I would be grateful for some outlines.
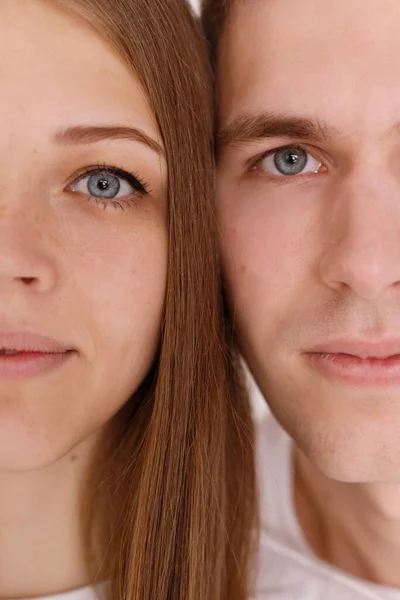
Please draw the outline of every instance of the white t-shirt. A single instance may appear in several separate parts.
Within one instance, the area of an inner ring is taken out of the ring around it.
[[[292,451],[293,445],[290,438],[271,415],[267,413],[257,425],[257,443],[256,456],[259,478],[261,509],[261,547],[260,551],[256,600],[400,600],[400,590],[372,584],[351,576],[319,560],[308,546],[295,514],[292,485],[293,475]]]
[[[262,414],[257,425],[257,439],[256,454],[260,491],[261,523],[262,528],[257,587],[257,592],[253,600],[400,600],[400,589],[387,588],[365,582],[349,575],[319,560],[309,548],[296,518],[293,501],[292,484],[293,475],[292,464],[292,443],[289,437],[270,414]],[[64,594],[44,598],[36,600],[106,600],[106,585],[95,588],[90,587]]]

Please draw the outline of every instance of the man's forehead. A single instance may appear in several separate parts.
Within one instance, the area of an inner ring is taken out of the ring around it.
[[[262,111],[285,112],[301,116],[306,112],[312,116],[322,111],[321,118],[326,120],[333,105],[351,101],[369,109],[374,105],[383,108],[383,104],[390,100],[397,104],[394,111],[400,110],[400,75],[395,57],[400,53],[400,3],[396,0],[337,0],[333,3],[327,0],[304,0],[300,3],[287,0],[237,0],[221,42],[218,69],[218,101],[220,117],[223,126],[243,114]],[[394,117],[398,120],[399,112]]]

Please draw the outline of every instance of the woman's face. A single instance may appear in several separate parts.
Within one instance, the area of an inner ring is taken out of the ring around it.
[[[0,469],[34,469],[51,464],[102,427],[136,390],[154,361],[158,344],[166,287],[167,251],[165,159],[155,119],[139,82],[113,51],[90,27],[42,0],[5,0],[2,4],[2,22],[0,40],[0,396]]]

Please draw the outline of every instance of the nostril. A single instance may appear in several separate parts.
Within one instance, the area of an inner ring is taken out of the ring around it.
[[[22,282],[28,285],[31,285],[35,280],[35,278],[33,277],[22,277],[20,278]]]

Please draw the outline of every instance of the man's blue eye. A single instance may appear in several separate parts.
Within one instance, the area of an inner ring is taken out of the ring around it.
[[[305,150],[298,148],[284,148],[275,152],[274,157],[274,164],[278,171],[284,175],[296,175],[301,173],[307,165],[308,159],[308,155]]]
[[[280,177],[291,177],[307,173],[317,173],[321,166],[321,162],[314,158],[308,151],[303,148],[295,146],[285,146],[269,152],[258,162],[257,168],[264,171],[269,174]]]

